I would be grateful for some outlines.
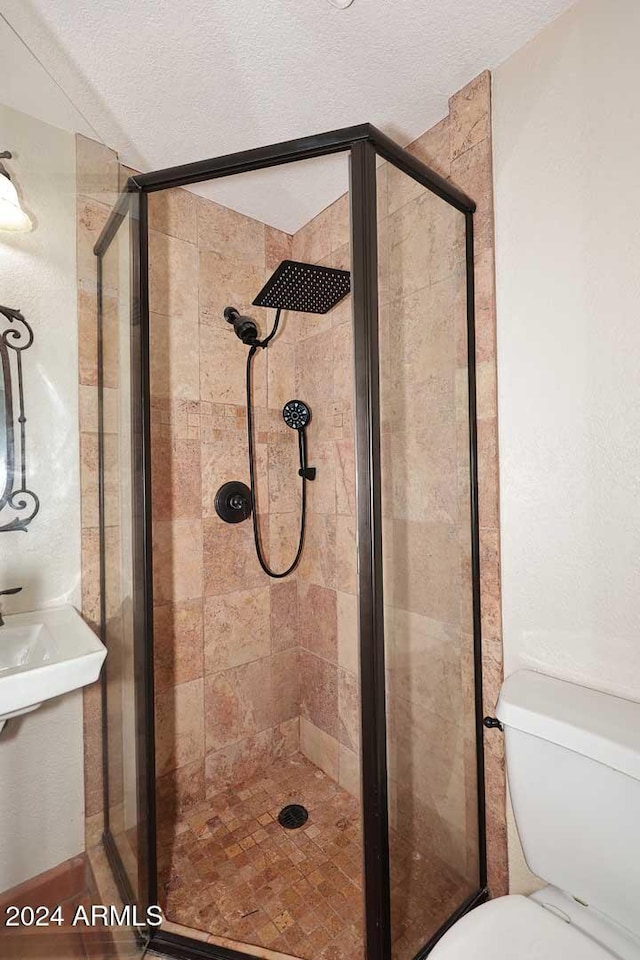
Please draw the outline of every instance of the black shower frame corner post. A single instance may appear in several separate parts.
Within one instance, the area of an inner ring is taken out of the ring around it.
[[[484,744],[484,724],[482,637],[480,536],[479,486],[478,481],[479,470],[477,432],[477,393],[476,358],[475,301],[474,230],[473,211],[466,211],[465,218],[466,313],[467,343],[470,490],[472,609],[474,644],[474,670],[475,714],[478,808],[479,875],[481,889],[484,893],[482,900],[489,897],[487,856],[485,767]]]
[[[133,327],[139,330],[138,338],[132,337],[132,351],[133,395],[138,394],[141,401],[136,407],[138,418],[132,431],[132,460],[135,472],[142,480],[133,502],[138,522],[134,524],[134,563],[137,569],[134,580],[142,586],[141,604],[134,604],[134,632],[146,641],[134,646],[134,670],[136,691],[142,691],[136,698],[137,776],[137,804],[143,818],[139,826],[147,837],[146,842],[139,846],[138,857],[139,875],[139,897],[145,908],[158,902],[157,875],[157,848],[155,738],[155,701],[153,629],[153,578],[151,456],[151,409],[149,307],[149,252],[148,195],[143,191],[138,191],[138,217],[131,217],[131,249],[140,251],[132,263],[132,306],[138,305],[138,313],[133,312]],[[136,390],[136,375],[140,379]]]
[[[130,177],[94,248],[99,260],[99,303],[101,299],[101,259],[137,197],[139,214],[131,222],[132,290],[132,323],[139,333],[138,348],[132,343],[132,402],[138,417],[138,429],[133,431],[137,482],[134,508],[136,591],[135,666],[138,780],[138,805],[144,816],[139,847],[139,896],[136,900],[143,908],[157,901],[153,663],[153,632],[149,354],[149,235],[147,203],[149,193],[340,152],[350,156],[352,288],[355,375],[358,590],[361,681],[362,797],[366,960],[391,960],[390,862],[388,820],[385,682],[379,382],[376,157],[386,160],[462,213],[465,217],[467,304],[472,575],[478,799],[479,886],[416,955],[416,960],[426,956],[440,937],[458,917],[488,897],[486,852],[482,702],[479,533],[476,418],[473,200],[368,123],[312,136]],[[190,960],[247,960],[248,954],[160,929],[148,931],[150,947],[162,955]],[[123,898],[136,902],[108,827],[106,685],[103,681],[103,736],[105,791],[105,845]],[[100,501],[101,531],[104,535],[102,378],[100,370]],[[105,583],[104,536],[101,536],[101,588]],[[102,588],[102,623],[106,623]]]
[[[391,955],[390,864],[388,824],[384,640],[384,619],[381,521],[379,380],[376,153],[371,142],[361,141],[352,148],[350,158],[350,180],[355,396],[358,556],[358,584],[360,651],[362,812],[363,834],[368,839],[364,847],[364,889],[367,960],[387,960]]]

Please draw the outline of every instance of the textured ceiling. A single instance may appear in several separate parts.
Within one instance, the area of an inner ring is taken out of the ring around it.
[[[63,129],[71,129],[89,136],[95,135],[91,128],[69,100],[46,72],[40,63],[34,58],[4,19],[0,18],[0,95],[2,104]],[[0,150],[7,149],[12,145],[4,142],[0,130]]]
[[[409,142],[446,114],[448,97],[484,69],[495,67],[571,4],[569,0],[357,0],[344,11],[323,0],[99,0],[0,0],[0,9],[63,88],[101,138],[120,152],[123,161],[144,171],[223,154],[361,122],[371,122],[402,143]],[[333,158],[296,169],[289,167],[207,186],[208,194],[235,208],[288,231],[294,231],[347,188],[344,158]]]

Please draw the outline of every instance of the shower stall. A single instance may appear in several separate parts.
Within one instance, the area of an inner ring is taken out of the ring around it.
[[[426,955],[455,918],[487,898],[482,740],[473,255],[474,201],[369,124],[293,141],[130,177],[94,249],[98,260],[99,450],[102,634],[108,653],[103,684],[104,845],[123,900],[140,908],[160,904],[165,922],[137,928],[139,953],[224,960],[286,955],[304,960],[412,960]],[[289,233],[245,214],[223,189],[279,189],[287,202],[281,173],[292,174],[310,197],[317,164],[328,164],[336,190],[307,221]]]

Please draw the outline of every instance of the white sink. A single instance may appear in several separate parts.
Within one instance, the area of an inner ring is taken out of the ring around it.
[[[97,680],[106,655],[106,649],[71,605],[27,613],[5,616],[4,625],[0,627],[0,731],[8,719],[34,710],[47,700],[80,688]]]

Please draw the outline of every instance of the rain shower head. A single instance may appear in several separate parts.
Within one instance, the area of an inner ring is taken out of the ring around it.
[[[323,314],[330,310],[350,292],[350,271],[289,260],[283,260],[254,300],[253,305],[284,310],[308,313]]]

